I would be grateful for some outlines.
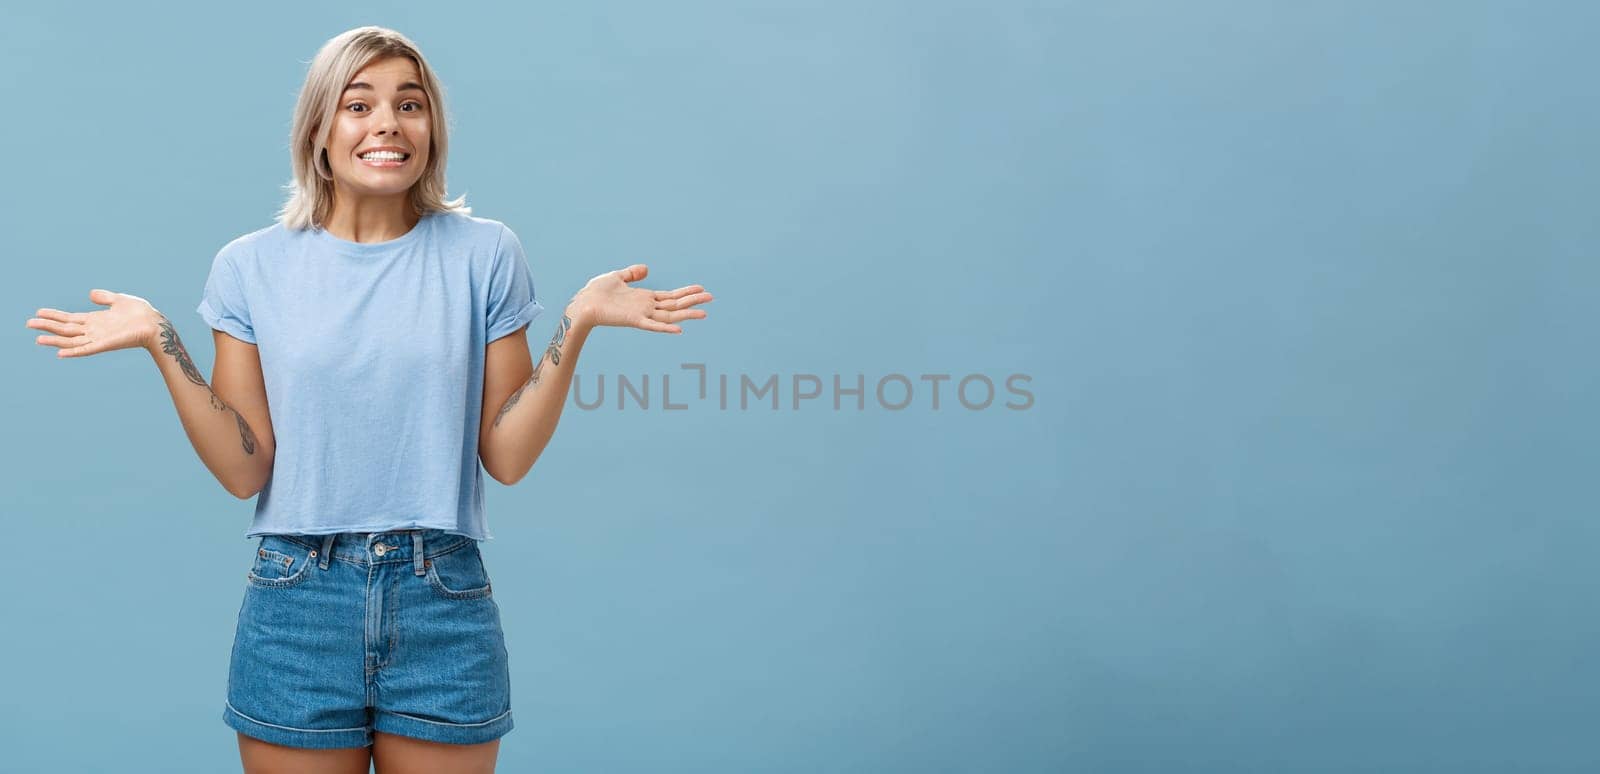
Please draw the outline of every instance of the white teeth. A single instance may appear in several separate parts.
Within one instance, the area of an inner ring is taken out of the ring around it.
[[[406,158],[406,154],[397,152],[381,151],[376,151],[360,155],[360,158],[368,160],[379,160],[400,161]]]

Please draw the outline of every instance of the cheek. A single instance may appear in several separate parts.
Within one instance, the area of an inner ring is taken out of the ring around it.
[[[405,132],[408,138],[418,147],[426,147],[431,138],[432,123],[427,117],[419,117],[414,119],[405,126]]]
[[[341,132],[337,126],[328,140],[328,150],[330,157],[346,157],[356,148],[347,132]]]
[[[417,164],[418,169],[426,165],[432,154],[431,142],[426,138],[418,138],[413,134],[409,139],[416,150],[415,154],[413,158],[421,163]]]

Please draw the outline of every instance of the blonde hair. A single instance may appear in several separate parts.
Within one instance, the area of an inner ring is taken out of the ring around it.
[[[448,201],[445,171],[449,136],[442,87],[416,45],[398,31],[374,26],[364,26],[345,31],[325,43],[310,64],[294,113],[290,142],[293,181],[283,187],[290,195],[276,216],[286,228],[301,230],[321,226],[331,214],[335,191],[326,153],[334,116],[345,87],[356,73],[378,59],[403,56],[415,62],[430,103],[431,140],[427,166],[409,193],[410,205],[419,216],[433,210],[471,214],[464,195]]]

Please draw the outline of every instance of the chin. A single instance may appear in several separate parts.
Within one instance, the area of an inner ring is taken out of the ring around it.
[[[353,180],[346,179],[338,181],[338,188],[363,196],[394,196],[406,194],[415,186],[418,180],[400,181],[385,181],[377,185],[373,185],[372,181],[363,179]]]

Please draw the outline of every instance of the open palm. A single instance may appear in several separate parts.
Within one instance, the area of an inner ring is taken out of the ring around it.
[[[702,319],[707,316],[706,311],[692,308],[714,298],[699,285],[689,285],[669,292],[632,287],[627,284],[644,279],[649,272],[645,264],[635,264],[622,269],[604,273],[591,279],[575,298],[595,326],[633,327],[651,331],[679,334],[683,331],[676,323],[688,319]]]
[[[134,295],[95,289],[88,294],[91,301],[110,308],[89,312],[70,312],[49,308],[40,308],[36,317],[27,320],[26,327],[42,330],[53,335],[41,335],[36,338],[38,344],[59,347],[58,357],[77,357],[126,348],[141,347],[148,348],[164,316],[145,299]]]

